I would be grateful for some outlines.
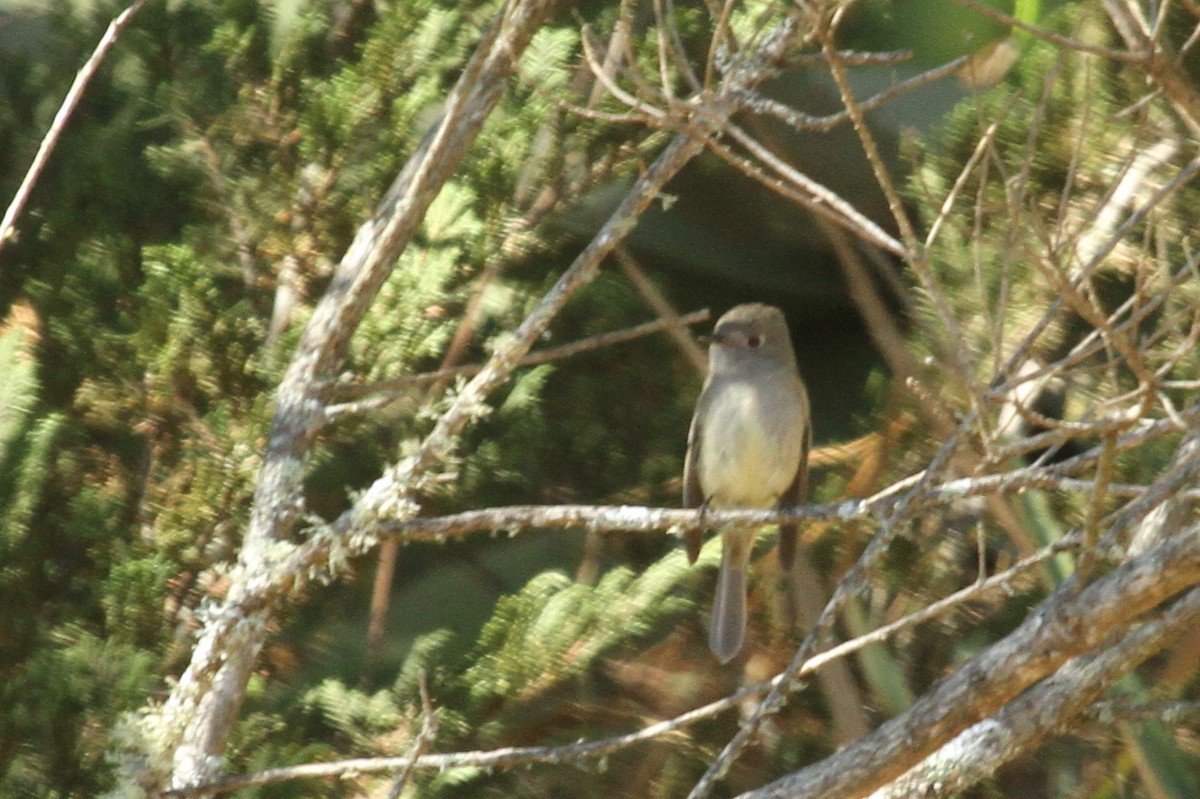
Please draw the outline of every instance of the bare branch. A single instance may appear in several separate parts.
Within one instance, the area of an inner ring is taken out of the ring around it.
[[[877,184],[884,194],[906,250],[915,256],[918,251],[918,239],[911,221],[880,153],[875,137],[865,120],[865,111],[854,96],[843,65],[837,60],[833,26],[818,30],[822,51],[826,57],[829,70],[838,89],[844,107],[851,120],[875,177]]]
[[[1148,24],[1138,12],[1134,4],[1125,0],[1102,0],[1104,9],[1132,55],[1146,72],[1163,90],[1179,117],[1188,127],[1193,135],[1200,133],[1200,92],[1183,68],[1181,60],[1160,35],[1161,31],[1157,29],[1152,33]]]
[[[0,222],[0,250],[15,234],[15,225],[72,114],[78,105],[88,84],[94,76],[103,60],[133,16],[145,5],[146,0],[136,0],[111,22],[91,55],[77,74],[39,147],[32,162]]]
[[[399,799],[408,780],[415,769],[420,758],[432,744],[438,729],[438,723],[429,693],[426,675],[423,670],[418,676],[419,695],[421,699],[423,715],[422,726],[412,744],[401,769],[388,793],[388,799]]]
[[[393,184],[371,220],[362,226],[339,266],[329,290],[315,308],[277,393],[275,416],[239,562],[226,602],[234,604],[257,591],[253,584],[270,571],[273,543],[285,539],[295,524],[302,506],[303,459],[324,419],[323,411],[330,385],[328,378],[340,365],[355,329],[436,195],[468,149],[505,88],[519,56],[550,7],[549,0],[514,0],[485,34],[444,106],[442,115]],[[176,787],[207,781],[218,761],[242,701],[249,674],[266,634],[266,605],[249,618],[237,614],[228,606],[211,615],[192,654],[191,662],[158,712],[168,733],[155,743],[170,753],[174,768],[169,784]]]
[[[764,177],[762,172],[732,152],[729,148],[718,142],[712,143],[711,150],[752,177],[785,196],[822,215],[884,250],[900,257],[906,257],[908,252],[902,244],[827,187],[813,180],[784,161],[739,127],[732,124],[727,128],[727,135],[740,144],[752,155],[778,175],[781,181],[777,182]]]
[[[797,131],[828,132],[852,121],[850,114],[845,110],[824,116],[813,116],[799,112],[785,104],[756,92],[745,92],[744,104],[747,109],[759,113],[776,117]],[[858,107],[865,112],[874,110],[916,89],[957,73],[969,60],[969,56],[963,56],[899,82],[887,89],[861,101]],[[835,55],[833,59],[846,64],[846,59],[839,58]]]
[[[415,768],[434,769],[468,766],[502,768],[531,763],[565,763],[600,757],[630,746],[659,738],[737,707],[747,700],[761,695],[780,684],[782,674],[772,679],[743,687],[731,695],[628,734],[563,746],[517,747],[485,751],[422,755],[414,762]],[[1011,593],[1013,586],[1022,575],[1074,544],[1064,540],[1019,562],[1002,572],[991,576],[871,632],[839,644],[810,658],[797,672],[796,678],[808,678],[828,664],[862,650],[866,646],[880,643],[916,626],[932,621],[968,603],[980,601],[995,595]],[[245,775],[223,777],[203,786],[167,792],[164,796],[182,798],[208,791],[227,792],[254,785],[270,784],[298,779],[392,772],[411,761],[411,754],[400,757],[366,758],[277,768]]]
[[[637,112],[651,118],[662,118],[666,115],[654,106],[641,100],[618,86],[615,81],[598,59],[591,41],[591,36],[589,28],[585,25],[581,30],[580,40],[586,62],[599,83],[615,98],[620,102]]]
[[[932,398],[932,393],[922,383],[915,359],[906,345],[899,325],[887,307],[870,273],[844,231],[819,217],[818,222],[837,255],[850,297],[864,322],[873,342],[901,383],[916,399],[922,417],[932,432],[939,436],[948,435],[953,427],[950,413],[942,402]]]
[[[1110,723],[1113,719],[1128,720],[1154,720],[1170,725],[1200,726],[1200,701],[1157,702],[1149,703],[1134,703],[1124,700],[1111,700],[1094,703],[1084,711],[1084,716],[1091,720],[1103,723]]]
[[[1083,712],[1105,721],[1112,716],[1180,719],[1196,712],[1196,703],[1176,703],[1138,708],[1117,708],[1109,703],[1089,709],[1092,702],[1121,677],[1194,627],[1200,618],[1200,591],[1194,588],[1163,613],[1138,625],[1134,630],[1098,652],[1076,658],[991,717],[968,728],[907,774],[871,795],[871,799],[901,799],[914,796],[932,799],[957,795],[994,773],[996,769],[1052,736],[1073,731],[1072,721]]]
[[[745,795],[749,799],[859,796],[889,783],[941,747],[962,730],[988,717],[1035,683],[1053,674],[1073,657],[1103,644],[1109,637],[1171,597],[1200,583],[1200,527],[1192,526],[1141,557],[1128,561],[1080,592],[1071,579],[1027,618],[1014,632],[982,652],[940,682],[902,714],[889,720],[868,736],[824,760]],[[1200,595],[1193,591],[1183,617],[1193,622],[1200,610]]]
[[[706,308],[676,317],[663,317],[622,330],[599,334],[577,341],[528,353],[520,358],[513,368],[523,368],[552,362],[590,351],[622,343],[665,330],[672,333],[710,319],[710,313]],[[327,418],[331,420],[383,407],[396,399],[406,389],[450,379],[475,375],[485,369],[483,364],[470,364],[446,368],[367,385],[339,385],[335,391],[340,396],[378,395],[362,401],[331,405],[325,411]]]
[[[958,4],[1010,27],[1023,31],[1067,50],[1072,50],[1092,54],[1114,62],[1124,62],[1137,60],[1137,56],[1125,51],[1095,46],[1036,26],[999,11],[979,0],[953,0]]]
[[[924,244],[926,249],[930,248],[937,239],[943,226],[950,217],[960,194],[992,146],[1000,127],[1000,120],[996,120],[981,134],[974,150],[960,171],[954,183],[942,201],[938,214],[930,225]]]

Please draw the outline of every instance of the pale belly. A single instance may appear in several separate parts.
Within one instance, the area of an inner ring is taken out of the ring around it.
[[[712,397],[708,418],[721,420],[720,433],[705,432],[700,450],[698,475],[702,491],[714,507],[772,508],[795,478],[800,459],[803,440],[803,412],[799,404],[767,414],[762,404],[762,393],[743,383],[734,383],[725,386]]]

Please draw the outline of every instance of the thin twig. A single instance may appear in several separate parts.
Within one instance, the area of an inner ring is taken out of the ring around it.
[[[677,67],[687,80],[692,92],[698,95],[703,93],[704,87],[695,73],[687,56],[687,50],[679,30],[673,0],[661,0],[664,5],[665,16],[668,30],[673,47],[672,51]]]
[[[1189,129],[1194,136],[1200,133],[1200,91],[1182,66],[1182,61],[1161,35],[1161,30],[1151,30],[1140,12],[1138,5],[1128,0],[1100,0],[1111,22],[1124,41],[1131,55],[1153,81],[1160,86],[1180,119]]]
[[[437,736],[438,722],[430,697],[425,670],[421,670],[418,675],[418,688],[422,706],[423,722],[420,730],[410,747],[403,765],[388,793],[388,799],[398,799],[421,758]]]
[[[925,249],[931,248],[940,234],[943,225],[950,219],[958,197],[979,165],[988,153],[1000,128],[1002,119],[997,119],[981,134],[975,148],[961,169],[954,183],[946,194],[924,240]]]
[[[942,437],[949,435],[953,427],[952,414],[934,393],[922,384],[921,373],[913,356],[907,346],[900,326],[887,307],[871,275],[843,229],[833,225],[819,216],[816,222],[833,248],[844,277],[848,293],[874,344],[896,376],[898,384],[904,386],[916,399],[921,416],[935,436]]]
[[[666,116],[663,111],[637,98],[618,86],[605,68],[598,60],[591,41],[590,27],[585,25],[581,29],[580,40],[585,60],[598,82],[616,99],[623,104],[632,109],[653,118],[661,118]]]
[[[1078,582],[1080,586],[1086,585],[1091,578],[1097,558],[1097,547],[1104,505],[1108,497],[1108,488],[1112,480],[1112,474],[1114,467],[1116,431],[1111,429],[1104,435],[1100,458],[1096,468],[1095,489],[1089,502],[1083,542],[1077,564]]]
[[[622,245],[616,248],[614,252],[617,262],[623,273],[649,307],[663,320],[674,320],[678,323],[667,327],[666,332],[681,353],[702,377],[707,371],[707,355],[696,339],[686,330],[687,317],[679,315],[663,293],[649,278],[639,264],[626,247]]]
[[[960,342],[964,340],[956,320],[943,293],[938,287],[929,265],[926,249],[922,247],[913,223],[884,162],[875,136],[866,122],[864,111],[854,95],[844,68],[833,56],[836,51],[834,39],[836,21],[817,30],[822,50],[827,58],[829,71],[838,89],[841,101],[850,117],[866,158],[873,172],[877,184],[883,193],[908,255],[907,260],[934,304],[944,333],[952,342]],[[954,359],[950,373],[963,386],[970,387],[970,370],[964,361],[962,348],[956,347],[951,351],[959,357]]]
[[[81,100],[88,84],[94,76],[104,58],[115,43],[120,34],[147,0],[136,0],[111,22],[91,55],[77,74],[39,147],[31,164],[0,222],[0,249],[15,235],[15,225],[71,116]]]
[[[712,85],[716,69],[718,53],[724,48],[736,52],[739,47],[729,23],[730,16],[735,5],[735,0],[724,0],[719,12],[714,21],[710,43],[705,62],[705,71],[703,84],[706,88]]]
[[[1096,55],[1113,62],[1129,62],[1138,60],[1138,56],[1127,51],[1101,47],[1077,40],[1034,25],[999,11],[980,0],[953,0],[958,4],[1010,27],[1016,28],[1065,49]]]
[[[771,181],[722,143],[714,141],[709,145],[712,151],[758,181],[815,212],[821,214],[878,247],[901,258],[909,256],[904,245],[834,192],[788,164],[737,125],[730,124],[726,132],[729,137],[740,144],[753,156],[777,174],[783,182]]]
[[[912,222],[880,152],[878,144],[865,119],[865,110],[853,94],[844,66],[835,59],[834,31],[832,25],[818,30],[823,53],[826,57],[829,70],[838,88],[843,105],[852,122],[877,183],[884,195],[907,251],[915,255],[918,251],[919,242]]]
[[[1200,701],[1173,701],[1140,703],[1132,702],[1127,699],[1101,701],[1094,703],[1083,712],[1089,719],[1109,725],[1113,720],[1154,720],[1170,726],[1200,727]]]
[[[754,91],[747,91],[744,95],[744,105],[749,110],[778,118],[797,131],[814,132],[829,132],[851,121],[851,115],[845,110],[822,116],[815,116],[802,113],[779,101]],[[858,106],[864,111],[874,110],[916,89],[957,73],[968,60],[970,56],[963,56],[898,82],[889,88],[861,101]]]
[[[493,750],[421,755],[413,761],[414,767],[422,769],[445,769],[455,767],[506,768],[529,763],[562,763],[600,757],[633,745],[658,738],[737,707],[747,700],[761,696],[779,683],[781,674],[772,679],[745,686],[731,695],[627,734],[562,746],[513,747]],[[939,618],[963,605],[980,601],[997,594],[1007,594],[1024,574],[1060,553],[1074,548],[1074,538],[1067,538],[1054,544],[994,575],[973,584],[885,625],[816,654],[805,662],[795,675],[797,679],[809,677],[828,664],[860,651],[867,646],[882,643],[906,631]],[[179,799],[208,791],[227,792],[251,786],[271,784],[298,779],[392,772],[411,759],[411,752],[402,757],[366,758],[274,768],[251,774],[223,777],[207,785],[164,794],[172,799]]]
[[[352,414],[358,414],[385,406],[392,402],[406,390],[414,387],[456,378],[476,375],[483,370],[485,364],[466,364],[367,385],[342,385],[335,390],[339,396],[371,396],[367,399],[327,406],[326,416],[331,420]],[[676,317],[663,317],[622,330],[603,333],[570,343],[528,353],[517,361],[514,368],[524,368],[556,361],[589,351],[622,343],[665,330],[676,331],[710,319],[710,313],[706,308]]]

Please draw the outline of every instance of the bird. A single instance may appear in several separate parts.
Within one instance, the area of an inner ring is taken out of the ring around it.
[[[778,307],[756,303],[735,306],[720,317],[707,341],[709,348],[709,369],[690,425],[684,471],[683,503],[686,508],[697,508],[702,516],[707,509],[790,508],[806,500],[808,477],[807,461],[811,443],[811,413],[805,385],[800,376],[785,316]],[[747,567],[758,526],[732,525],[722,529],[722,555],[709,632],[709,648],[722,664],[730,662],[743,647],[747,617]],[[794,560],[797,532],[794,522],[780,526],[779,558],[786,573]],[[688,530],[687,551],[689,562],[695,564],[701,545],[701,531]]]

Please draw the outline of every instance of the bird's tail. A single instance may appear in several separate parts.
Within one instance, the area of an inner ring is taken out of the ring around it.
[[[743,646],[747,621],[747,569],[754,531],[727,531],[723,536],[721,565],[717,583],[709,634],[709,647],[722,664],[734,658]]]

